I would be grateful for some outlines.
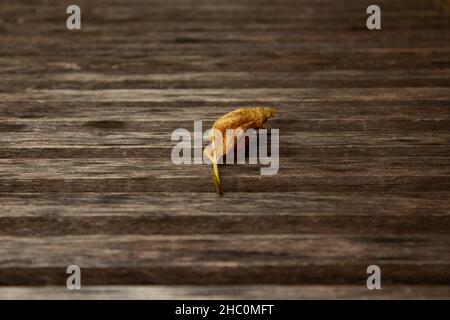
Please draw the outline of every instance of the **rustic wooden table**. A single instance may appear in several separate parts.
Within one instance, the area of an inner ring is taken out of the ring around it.
[[[423,0],[376,1],[382,11],[382,30],[370,31],[366,29],[366,8],[372,1],[240,0],[126,0],[76,1],[82,11],[82,31],[69,31],[66,27],[66,1],[20,0],[0,3],[0,298],[367,298],[450,298],[450,15],[440,3]],[[221,198],[214,193],[210,165],[174,165],[171,161],[171,132],[177,128],[193,129],[193,121],[203,119],[208,126],[221,115],[239,106],[270,105],[280,110],[270,127],[280,129],[280,174],[260,177],[258,165],[232,165],[221,168],[225,193]],[[70,292],[65,288],[67,265],[78,264],[82,270],[82,291]],[[382,268],[382,291],[366,289],[367,267],[374,263]]]

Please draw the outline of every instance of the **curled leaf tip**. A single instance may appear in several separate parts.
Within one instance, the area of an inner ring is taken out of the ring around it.
[[[275,116],[277,110],[275,108],[267,107],[266,108],[262,108],[264,113],[265,113],[267,118],[271,118]]]

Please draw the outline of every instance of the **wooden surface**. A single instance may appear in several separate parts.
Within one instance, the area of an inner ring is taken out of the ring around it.
[[[82,10],[82,31],[66,30],[66,1],[19,1],[0,3],[0,298],[450,298],[450,15],[443,5],[423,0],[377,1],[382,10],[382,31],[368,31],[365,26],[367,1],[245,0],[77,1]],[[170,160],[172,131],[178,128],[193,129],[193,120],[204,120],[205,130],[219,116],[240,106],[263,105],[278,107],[279,113],[270,125],[280,129],[280,170],[277,176],[261,177],[256,165],[229,165],[221,168],[224,196],[214,194],[210,165],[175,166]],[[82,269],[82,292],[70,293],[65,288],[67,265],[78,264]],[[375,263],[382,269],[382,291],[366,290],[366,268]]]
[[[249,299],[267,300],[267,297],[283,298],[287,300],[302,299],[315,299],[319,297],[323,299],[357,299],[361,300],[376,299],[448,299],[448,286],[406,286],[402,285],[390,286],[385,286],[383,290],[371,291],[362,286],[339,285],[242,285],[188,286],[167,286],[154,285],[150,286],[92,286],[84,287],[80,290],[68,290],[62,287],[2,287],[1,292],[3,299],[46,299],[84,299],[88,300],[105,299],[137,299],[172,300],[181,299],[185,300],[234,299],[244,300]]]

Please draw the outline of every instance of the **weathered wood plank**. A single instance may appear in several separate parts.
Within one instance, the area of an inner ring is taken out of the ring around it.
[[[271,122],[271,127],[278,129],[283,132],[289,132],[294,128],[299,131],[333,131],[337,133],[344,131],[371,131],[382,132],[399,130],[408,131],[438,131],[443,132],[450,131],[450,119],[347,119],[343,120],[337,119],[309,119],[287,120],[279,119]],[[46,133],[54,131],[59,132],[91,132],[96,130],[118,132],[157,132],[166,131],[171,132],[178,128],[189,128],[193,127],[193,121],[165,121],[161,120],[153,121],[130,121],[96,120],[84,121],[60,120],[53,121],[31,120],[15,120],[0,123],[0,132],[41,132]],[[205,121],[203,124],[205,130],[211,127],[211,121]],[[180,117],[174,115],[174,119]]]
[[[153,147],[129,145],[119,145],[115,147],[101,146],[69,146],[57,146],[54,140],[51,146],[28,146],[9,148],[0,147],[0,159],[31,159],[35,158],[46,159],[102,159],[106,158],[111,159],[142,158],[148,159],[151,158],[169,158],[172,150],[172,146],[159,146]],[[425,160],[429,157],[447,157],[450,153],[450,145],[436,143],[438,144],[432,144],[393,146],[359,146],[361,145],[333,146],[300,146],[284,145],[280,150],[280,156],[285,157],[294,157],[300,155],[307,157],[374,157],[381,156],[386,158],[390,157],[394,158],[399,156],[404,157],[412,157]]]
[[[341,176],[306,177],[302,178],[294,177],[282,177],[277,176],[261,178],[258,171],[251,176],[241,176],[238,181],[232,177],[227,177],[226,172],[221,176],[225,192],[272,192],[276,190],[280,192],[310,191],[335,192],[354,192],[358,191],[373,192],[404,192],[419,191],[423,192],[446,191],[450,189],[450,176],[361,176],[357,175]],[[172,178],[141,178],[93,179],[89,178],[81,179],[56,179],[0,180],[0,193],[41,193],[52,192],[56,193],[85,192],[109,192],[113,193],[120,192],[131,193],[152,192],[175,192],[179,193],[204,192],[213,192],[210,169],[205,169],[202,177],[194,179],[182,177]]]
[[[368,290],[362,286],[335,285],[331,286],[311,285],[291,285],[287,286],[279,285],[268,285],[200,286],[155,286],[83,286],[82,291],[70,291],[60,286],[52,287],[6,287],[0,288],[0,299],[50,299],[54,300],[71,299],[80,299],[84,300],[95,299],[122,300],[120,299],[144,300],[189,300],[193,299],[208,300],[212,299],[225,300],[232,299],[237,300],[260,299],[361,299],[449,299],[450,293],[448,286],[383,286],[383,290]]]
[[[202,101],[162,102],[74,102],[68,101],[64,103],[65,107],[61,108],[61,102],[56,101],[22,101],[0,102],[0,119],[5,122],[12,121],[36,120],[44,124],[49,121],[105,120],[138,121],[155,121],[159,122],[204,120],[212,122],[220,116],[239,106],[258,105],[266,105],[275,107],[279,110],[276,117],[269,121],[278,123],[279,119],[285,120],[318,119],[354,120],[423,120],[440,119],[444,120],[450,118],[449,101],[434,101],[419,99],[406,103],[402,100],[384,101],[360,101],[356,98],[344,101],[320,101],[322,100],[295,102],[280,101],[276,103],[268,103],[262,100],[256,100],[250,103],[245,101],[227,102],[216,102],[210,103]]]
[[[172,148],[176,143],[171,141],[172,130],[153,132],[120,132],[97,130],[86,132],[50,132],[37,134],[30,132],[2,132],[1,136],[0,147],[4,148],[56,148],[60,147],[87,148],[93,147],[100,148],[123,147]],[[386,148],[425,148],[431,148],[435,147],[444,148],[450,144],[450,132],[436,132],[432,131],[414,132],[400,132],[396,131],[385,133],[377,132],[351,131],[337,133],[333,132],[296,131],[292,130],[286,134],[280,133],[280,144],[286,147],[307,147],[311,148],[330,147],[352,148],[361,147],[377,147],[381,149]],[[174,125],[173,130],[178,129]],[[284,148],[280,148],[281,153]],[[204,146],[208,145],[205,141]]]
[[[287,193],[283,194],[233,193],[219,199],[213,194],[175,194],[163,194],[0,194],[0,235],[45,236],[111,234],[284,234],[294,233],[349,234],[385,233],[406,234],[410,233],[419,234],[448,234],[450,230],[450,210],[447,199],[448,193],[436,193],[424,199],[415,194],[398,196],[390,195],[367,196],[363,194],[345,194],[323,195],[319,193]]]
[[[203,217],[226,216],[274,216],[279,217],[285,215],[293,216],[330,217],[335,216],[338,211],[340,216],[346,216],[391,217],[404,215],[410,217],[427,215],[431,217],[446,216],[450,214],[449,192],[404,192],[397,194],[391,192],[383,193],[374,193],[356,192],[352,193],[294,192],[281,193],[274,191],[270,193],[231,193],[219,198],[215,194],[205,193],[183,193],[179,194],[171,193],[88,193],[24,193],[0,193],[0,217],[53,217],[58,218],[66,216],[83,217],[130,217],[134,215],[153,216],[199,216]]]
[[[449,87],[417,88],[398,88],[394,90],[380,87],[376,89],[356,88],[334,89],[288,89],[284,88],[270,89],[164,89],[122,89],[100,90],[34,90],[18,93],[0,93],[0,99],[5,102],[16,101],[42,100],[65,101],[124,101],[132,102],[136,101],[157,102],[175,102],[194,101],[235,103],[239,101],[245,101],[249,103],[262,100],[269,102],[286,101],[295,102],[319,100],[325,102],[331,100],[337,101],[356,100],[363,102],[372,100],[383,101],[403,100],[405,102],[418,99],[426,99],[430,101],[449,101]]]
[[[226,235],[128,235],[112,237],[101,235],[86,236],[36,237],[1,237],[0,250],[4,259],[0,263],[1,268],[15,267],[30,268],[64,266],[66,261],[73,259],[83,267],[129,267],[131,257],[134,267],[157,266],[209,265],[238,266],[279,265],[307,265],[314,261],[322,261],[318,264],[352,263],[360,261],[375,260],[381,264],[386,263],[413,265],[415,261],[421,261],[425,264],[434,265],[445,265],[450,263],[450,252],[446,250],[449,238],[447,235],[382,235],[361,235],[357,236],[345,235],[235,235],[231,237]],[[127,251],[130,247],[140,249],[131,252]],[[51,249],[51,255],[41,255]],[[233,255],[236,250],[243,254]],[[205,250],[209,251],[207,255],[203,254]],[[75,240],[78,246],[72,245]],[[348,256],[349,251],[354,256]]]
[[[73,159],[0,159],[0,180],[15,180],[76,179],[134,179],[138,178],[157,179],[167,179],[190,178],[194,180],[201,177],[210,165],[176,165],[164,159],[129,159]],[[298,179],[327,177],[344,178],[349,176],[362,177],[394,177],[398,176],[411,177],[426,177],[431,176],[450,177],[449,157],[429,157],[425,160],[406,157],[386,158],[380,157],[360,158],[342,157],[322,159],[303,157],[280,157],[280,168],[276,179],[286,179],[298,177]],[[228,179],[235,179],[253,177],[259,173],[259,168],[266,165],[247,164],[243,165],[233,164],[220,166]],[[270,181],[272,177],[268,176],[257,180]]]
[[[392,69],[387,76],[386,72],[378,70],[368,70],[363,72],[357,69],[353,70],[315,70],[299,74],[292,72],[276,72],[270,71],[249,73],[245,72],[211,72],[153,73],[138,73],[134,74],[102,71],[104,72],[90,72],[79,70],[64,70],[75,66],[68,64],[60,64],[54,63],[45,74],[29,74],[26,80],[21,74],[12,73],[10,68],[22,60],[14,57],[7,61],[0,57],[0,64],[6,68],[1,70],[2,76],[0,82],[21,81],[39,82],[55,84],[76,83],[79,87],[85,83],[100,83],[104,86],[108,83],[119,84],[122,88],[128,84],[144,83],[155,86],[159,84],[158,86],[183,84],[190,87],[200,85],[213,87],[219,83],[223,86],[228,86],[236,84],[236,86],[255,85],[259,83],[267,84],[266,87],[282,87],[288,82],[291,88],[301,88],[306,84],[322,81],[338,86],[343,82],[349,87],[363,86],[365,82],[374,81],[378,86],[380,80],[387,81],[397,81],[399,85],[406,86],[404,82],[410,80],[424,81],[426,86],[425,80],[432,81],[436,80],[447,81],[450,74],[450,69]],[[415,49],[425,54],[429,51],[435,51],[434,47],[424,49]],[[396,49],[407,54],[407,49]],[[388,86],[386,82],[382,82],[384,87]],[[440,50],[444,51],[441,46]]]
[[[21,236],[25,237],[34,236],[93,235],[108,235],[113,236],[135,234],[145,235],[166,234],[188,235],[219,234],[234,236],[234,234],[251,234],[255,235],[278,234],[290,234],[319,233],[323,235],[332,234],[375,234],[384,233],[407,234],[439,234],[448,235],[450,231],[450,219],[448,215],[425,214],[407,215],[409,214],[375,216],[346,214],[338,215],[319,215],[315,216],[294,214],[272,215],[268,214],[238,215],[221,215],[221,210],[215,214],[199,215],[169,215],[162,210],[153,214],[140,214],[136,212],[132,214],[110,216],[105,213],[99,216],[93,215],[88,215],[88,211],[84,213],[85,217],[50,214],[36,217],[0,217],[0,235]],[[59,206],[56,210],[66,209]]]
[[[215,283],[308,284],[348,284],[365,283],[367,266],[375,261],[382,266],[385,282],[400,284],[441,284],[450,281],[450,258],[448,250],[448,236],[427,235],[423,236],[412,235],[404,236],[392,235],[368,236],[286,235],[223,235],[213,235],[117,236],[113,237],[98,235],[94,236],[34,237],[1,237],[0,249],[3,259],[0,263],[0,285],[18,285],[24,282],[30,285],[43,284],[54,285],[65,279],[65,268],[70,264],[77,264],[84,269],[84,283],[88,285],[109,284],[211,284]]]

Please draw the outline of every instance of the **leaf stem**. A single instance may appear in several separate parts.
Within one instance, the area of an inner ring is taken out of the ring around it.
[[[215,137],[212,137],[212,153],[213,173],[213,182],[217,193],[220,195],[222,194],[222,191],[220,178],[217,160],[216,151],[215,141]]]

